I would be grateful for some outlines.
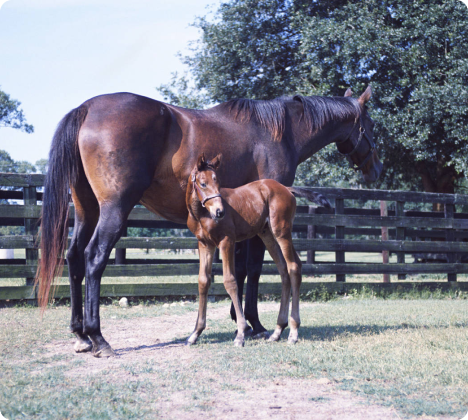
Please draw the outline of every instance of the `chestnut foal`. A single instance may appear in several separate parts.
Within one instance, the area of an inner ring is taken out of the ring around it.
[[[296,209],[295,195],[308,198],[330,208],[329,202],[321,195],[299,188],[288,188],[273,180],[269,179],[256,181],[234,189],[225,188],[220,190],[216,173],[221,161],[221,155],[216,156],[213,160],[207,161],[203,153],[191,173],[188,183],[186,194],[186,203],[189,214],[187,224],[199,241],[199,257],[200,261],[199,282],[199,310],[195,329],[187,341],[188,345],[194,344],[206,326],[207,295],[210,288],[213,257],[216,246],[220,249],[223,265],[223,279],[224,285],[233,302],[237,320],[237,334],[233,345],[244,346],[244,333],[248,327],[244,316],[235,278],[235,242],[246,240],[257,235],[261,238],[277,266],[282,279],[282,296],[276,329],[268,340],[277,342],[288,324],[289,298],[292,291],[291,329],[287,343],[295,344],[298,339],[298,329],[300,324],[299,307],[299,290],[302,279],[301,274],[301,262],[293,246],[291,233]]]

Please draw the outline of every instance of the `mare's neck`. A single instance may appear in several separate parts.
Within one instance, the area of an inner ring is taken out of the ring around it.
[[[303,113],[304,112],[302,104],[298,101],[294,101],[288,104],[288,109],[290,117],[292,134],[292,142],[298,159],[298,163],[302,163],[310,157],[328,145],[332,143],[343,141],[349,136],[350,132],[354,125],[354,117],[348,116],[346,119],[334,118],[327,122],[321,127],[311,134],[310,129],[307,127]]]
[[[353,122],[347,122],[343,123],[335,122],[330,122],[326,124],[316,132],[311,135],[306,128],[304,123],[300,122],[304,127],[298,130],[293,140],[298,158],[298,163],[302,163],[310,157],[328,145],[335,142],[344,141],[349,133],[353,125]]]

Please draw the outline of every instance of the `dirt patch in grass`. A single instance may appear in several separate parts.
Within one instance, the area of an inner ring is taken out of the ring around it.
[[[191,419],[202,417],[208,419],[311,419],[399,419],[398,414],[391,408],[368,404],[365,398],[357,396],[350,392],[338,389],[335,383],[326,378],[314,379],[299,379],[284,377],[272,380],[244,378],[234,369],[231,376],[210,371],[199,371],[197,381],[209,380],[210,388],[208,392],[201,392],[196,386],[185,385],[180,389],[172,384],[166,392],[156,397],[156,402],[147,399],[161,418]],[[172,375],[168,371],[176,366],[181,372],[191,370],[200,358],[209,357],[209,345],[187,348],[184,341],[192,331],[196,318],[196,311],[180,315],[167,315],[156,317],[143,317],[127,319],[108,319],[103,322],[103,333],[112,345],[117,356],[109,359],[96,359],[90,354],[75,354],[72,349],[73,340],[55,340],[45,345],[47,352],[44,356],[55,361],[56,366],[63,366],[67,377],[78,379],[85,373],[89,376],[102,376],[107,382],[140,381],[162,382],[165,387],[164,377]],[[216,321],[227,319],[227,306],[209,309],[207,334]],[[262,303],[259,307],[260,313],[275,311],[278,305],[273,303]],[[64,363],[62,358],[79,360],[80,364]],[[319,306],[320,304],[305,303],[304,306]],[[247,341],[246,346],[252,345],[252,341]],[[430,417],[417,417],[423,420]],[[236,325],[232,324],[233,332]]]

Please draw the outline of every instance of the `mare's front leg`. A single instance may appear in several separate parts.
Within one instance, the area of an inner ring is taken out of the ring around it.
[[[244,282],[247,276],[247,285],[245,297],[245,318],[252,325],[252,330],[251,334],[253,338],[268,338],[267,331],[260,322],[258,312],[258,297],[259,281],[262,269],[264,259],[265,247],[261,239],[257,236],[248,240],[236,243],[235,263],[236,277],[240,302],[242,302]],[[234,304],[231,304],[231,317],[236,322],[236,318]]]
[[[189,345],[195,344],[198,338],[206,326],[206,319],[207,301],[208,291],[211,284],[212,272],[212,266],[215,249],[215,247],[203,244],[199,241],[199,259],[200,263],[198,284],[199,288],[199,309],[196,323],[194,331],[187,340],[186,344]]]
[[[245,317],[252,327],[252,338],[268,338],[267,330],[264,328],[259,319],[258,310],[258,300],[259,282],[261,274],[265,251],[265,246],[259,236],[256,236],[248,240],[247,271],[247,284],[245,298]]]
[[[238,288],[235,276],[235,263],[234,258],[235,248],[235,244],[233,240],[226,237],[220,244],[220,248],[223,264],[223,280],[225,288],[232,300],[235,311],[237,323],[237,333],[234,342],[234,346],[244,346],[245,336],[245,332],[247,328],[247,324],[243,313],[241,300],[238,293]]]

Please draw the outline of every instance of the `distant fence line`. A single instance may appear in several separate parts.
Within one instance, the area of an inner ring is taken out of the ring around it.
[[[318,286],[338,291],[362,287],[363,283],[345,283],[346,274],[385,274],[384,280],[389,281],[389,275],[397,275],[401,281],[408,275],[419,274],[446,273],[448,282],[429,283],[433,286],[465,289],[465,282],[456,285],[457,274],[468,273],[468,265],[462,262],[468,250],[468,213],[456,212],[456,206],[468,206],[468,195],[356,189],[312,188],[322,193],[335,203],[333,211],[321,207],[299,206],[294,223],[294,231],[307,233],[307,238],[293,239],[296,251],[307,251],[307,260],[303,266],[303,274],[309,275],[335,274],[337,283],[304,283],[303,291],[312,290]],[[0,204],[0,226],[24,226],[26,235],[10,236],[0,236],[0,249],[25,249],[25,259],[0,260],[0,278],[26,278],[26,286],[0,287],[0,300],[15,299],[29,299],[35,297],[32,285],[39,256],[35,241],[41,209],[42,193],[36,190],[43,186],[44,176],[36,174],[16,174],[0,173],[0,199],[24,200],[24,204]],[[122,237],[116,245],[116,264],[107,266],[103,277],[122,277],[192,275],[198,275],[198,263],[186,259],[171,265],[164,259],[155,259],[144,261],[125,258],[125,249],[197,249],[197,240],[192,237]],[[102,284],[101,296],[130,296],[197,295],[197,285],[190,283],[149,283],[145,284]],[[169,222],[143,208],[133,208],[128,221],[128,227],[173,228],[186,230],[186,226]],[[372,252],[383,253],[383,262],[387,252],[397,253],[397,263],[364,263],[346,262],[345,253]],[[444,205],[444,212],[405,210],[405,203],[439,203]],[[345,207],[345,200],[372,200],[381,202],[381,210]],[[412,287],[414,283],[393,282],[376,284],[369,282],[368,287],[390,289],[394,287]],[[335,252],[335,262],[317,262],[315,256],[316,251]],[[261,285],[260,293],[279,293],[280,283],[266,283]],[[262,274],[277,274],[276,265],[267,262],[263,267]],[[423,260],[438,261],[426,263],[407,263],[404,257],[409,255],[418,257]],[[69,297],[68,287],[59,285],[56,296]],[[212,294],[225,294],[221,284],[214,284]],[[213,266],[213,274],[222,274],[222,264],[216,262]],[[387,211],[387,202],[395,202],[395,210]],[[74,209],[71,205],[70,226],[74,223]],[[65,266],[64,276],[69,275]]]

